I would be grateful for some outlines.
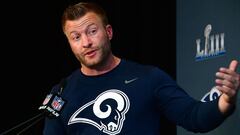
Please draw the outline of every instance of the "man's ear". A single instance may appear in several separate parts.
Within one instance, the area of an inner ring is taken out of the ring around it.
[[[109,40],[111,40],[113,36],[113,33],[112,26],[108,24],[109,25],[106,25],[105,29],[106,27],[106,32],[108,36]]]

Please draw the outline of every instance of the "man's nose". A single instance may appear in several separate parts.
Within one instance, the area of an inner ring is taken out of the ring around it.
[[[90,47],[92,43],[90,38],[86,35],[82,35],[82,41],[83,47],[86,47],[84,48]]]

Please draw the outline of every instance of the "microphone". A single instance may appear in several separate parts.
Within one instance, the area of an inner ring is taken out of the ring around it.
[[[66,102],[66,100],[64,100],[61,96],[62,93],[64,88],[65,88],[66,84],[66,80],[64,79],[63,78],[59,84],[57,93],[55,90],[54,92],[54,87],[51,93],[46,96],[42,104],[38,109],[40,110],[44,110],[42,111],[45,112],[48,117],[58,117]]]
[[[62,93],[65,87],[67,82],[66,79],[62,79],[57,87],[55,87],[51,90],[50,94],[47,95],[42,104],[38,109],[43,111],[42,112],[27,120],[5,131],[0,134],[1,135],[6,135],[11,132],[20,127],[26,124],[32,122],[28,126],[24,128],[19,132],[15,135],[19,135],[34,125],[47,116],[48,117],[55,118],[59,116],[62,109],[66,102],[61,96]]]

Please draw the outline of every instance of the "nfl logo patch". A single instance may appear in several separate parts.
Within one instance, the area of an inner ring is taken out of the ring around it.
[[[61,97],[55,96],[52,102],[51,106],[52,106],[54,110],[60,111],[63,106],[65,102],[64,99],[63,101]]]
[[[42,104],[44,105],[48,104],[48,103],[52,96],[52,94],[48,94]]]

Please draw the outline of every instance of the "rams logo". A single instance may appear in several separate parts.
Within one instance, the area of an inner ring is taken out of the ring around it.
[[[111,135],[115,135],[121,132],[125,118],[125,114],[129,111],[130,104],[129,100],[126,94],[119,90],[113,89],[106,91],[102,93],[97,97],[93,100],[81,107],[71,116],[69,120],[68,125],[78,123],[84,123],[92,125],[99,129],[101,131],[107,134]],[[83,110],[88,110],[89,108],[91,113],[92,111],[93,117],[89,118],[85,117],[81,117],[85,115]]]
[[[214,86],[211,90],[202,97],[201,101],[204,102],[212,101],[218,98],[221,94],[221,92],[215,87]]]

